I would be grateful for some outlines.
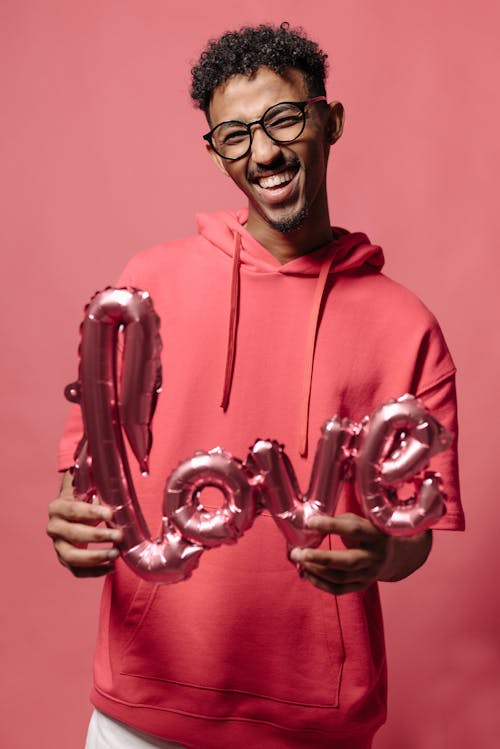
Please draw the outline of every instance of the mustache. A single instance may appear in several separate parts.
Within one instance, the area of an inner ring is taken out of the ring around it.
[[[266,165],[256,164],[247,172],[247,178],[251,181],[255,181],[262,175],[278,169],[283,170],[287,168],[291,168],[295,169],[300,167],[300,162],[297,156],[286,158],[283,154],[279,154],[273,161]]]

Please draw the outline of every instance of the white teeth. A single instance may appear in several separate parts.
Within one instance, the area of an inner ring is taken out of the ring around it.
[[[280,185],[284,184],[292,180],[294,176],[294,172],[290,171],[287,171],[277,174],[266,177],[260,178],[258,181],[260,187],[266,189],[276,187]]]

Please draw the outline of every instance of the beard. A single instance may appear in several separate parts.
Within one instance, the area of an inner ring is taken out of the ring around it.
[[[301,228],[308,216],[309,211],[307,205],[304,205],[301,209],[294,214],[286,217],[280,220],[272,220],[268,219],[269,223],[274,229],[283,234],[292,232],[300,228]]]
[[[292,232],[298,229],[302,226],[309,214],[309,207],[306,202],[296,213],[288,215],[281,219],[272,220],[269,216],[264,216],[271,227],[277,231],[284,234]],[[246,174],[248,182],[254,182],[258,179],[259,175],[268,171],[273,168],[280,169],[287,167],[298,171],[300,167],[300,161],[296,156],[286,158],[281,154],[269,165],[263,166],[259,165],[255,165],[252,171]]]

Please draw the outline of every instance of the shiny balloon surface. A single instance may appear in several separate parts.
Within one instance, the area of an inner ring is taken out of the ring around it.
[[[426,470],[431,457],[449,446],[451,438],[417,398],[408,394],[382,405],[360,423],[335,416],[325,422],[317,447],[307,492],[302,494],[291,462],[281,444],[274,440],[257,440],[243,462],[219,447],[207,452],[198,452],[178,465],[167,480],[164,497],[162,531],[158,539],[153,539],[144,519],[132,479],[126,449],[128,443],[143,473],[147,472],[152,439],[151,424],[161,383],[159,320],[148,293],[134,288],[107,289],[95,295],[87,307],[81,329],[79,381],[66,386],[65,397],[81,404],[85,433],[75,454],[74,497],[89,501],[96,495],[113,509],[113,525],[123,530],[123,539],[118,545],[124,562],[141,577],[152,582],[173,583],[191,576],[204,550],[235,541],[250,528],[260,509],[267,507],[290,546],[319,546],[325,535],[308,527],[308,521],[315,515],[334,515],[346,474],[352,471],[365,514],[382,532],[407,537],[433,526],[445,511],[439,475]],[[208,511],[200,502],[202,491],[213,486],[223,495],[222,507]],[[399,492],[404,484],[413,484],[414,494],[399,499]],[[119,339],[123,338],[123,355],[119,357]]]

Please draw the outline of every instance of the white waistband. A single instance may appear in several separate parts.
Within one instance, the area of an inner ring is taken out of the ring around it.
[[[85,749],[186,749],[180,744],[163,740],[137,730],[113,719],[94,709],[89,725]]]

